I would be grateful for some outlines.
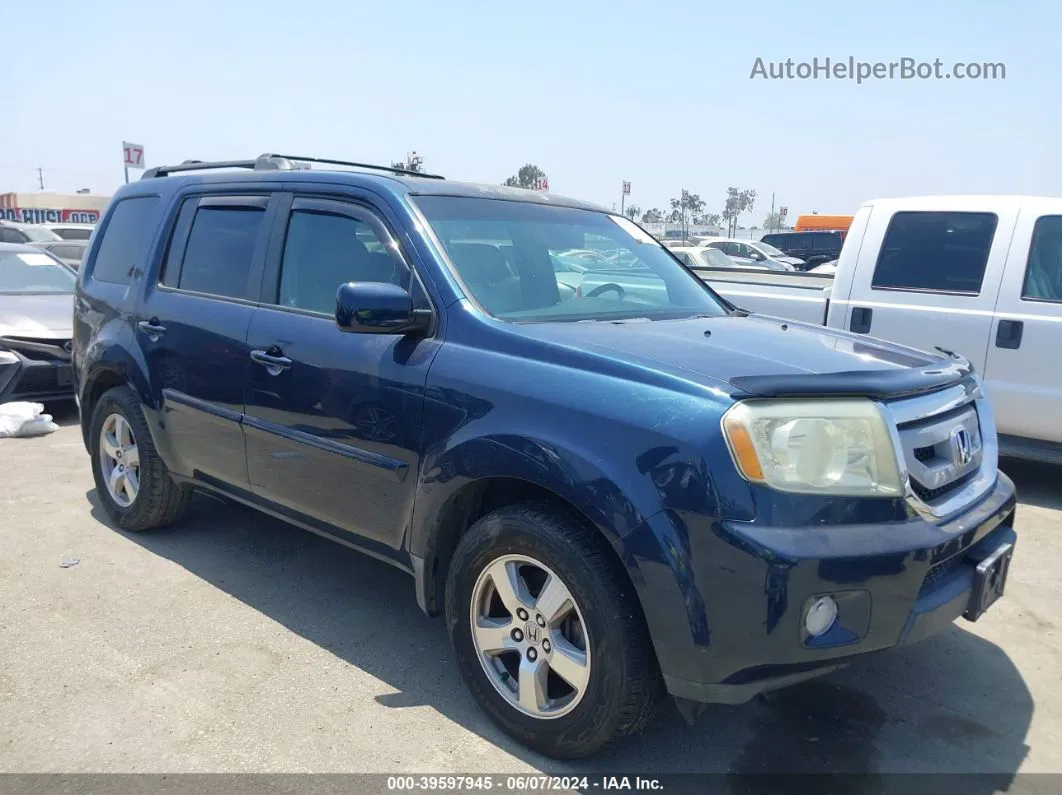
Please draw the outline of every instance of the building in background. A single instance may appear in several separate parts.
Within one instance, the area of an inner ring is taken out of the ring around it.
[[[0,193],[0,220],[4,220],[22,223],[84,223],[93,224],[97,222],[110,200],[110,196],[93,195],[89,193],[61,194],[53,192],[42,191],[29,193]]]

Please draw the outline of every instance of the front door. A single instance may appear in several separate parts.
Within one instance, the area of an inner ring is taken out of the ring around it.
[[[160,419],[167,431],[160,437],[164,459],[175,473],[246,490],[248,480],[242,422],[246,386],[252,372],[246,338],[260,285],[268,235],[270,198],[263,195],[189,197],[183,201],[159,279],[152,279],[137,310],[135,333],[148,368],[154,402],[161,408]]]
[[[985,370],[986,387],[996,413],[998,431],[1003,434],[1062,443],[1062,368],[1057,364],[1062,346],[1062,204],[1061,200],[1051,214],[1023,209],[1015,232],[1013,247],[996,307]]]
[[[245,425],[251,488],[258,496],[331,526],[324,531],[360,544],[364,538],[398,549],[412,505],[418,471],[424,389],[428,368],[439,344],[432,338],[348,333],[340,330],[334,321],[337,289],[346,281],[391,282],[412,288],[423,308],[429,305],[419,283],[382,220],[366,207],[336,200],[295,197],[284,223],[283,245],[277,247],[277,262],[269,264],[261,305],[254,313],[248,338],[251,372]]]

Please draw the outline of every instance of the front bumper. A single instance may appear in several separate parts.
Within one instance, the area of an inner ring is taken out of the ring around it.
[[[641,569],[651,574],[638,587],[667,687],[674,696],[701,702],[741,703],[764,691],[779,688],[838,669],[860,656],[919,641],[945,629],[970,606],[977,563],[1016,539],[1013,523],[1016,501],[1012,482],[1001,473],[994,487],[978,504],[947,523],[935,524],[918,519],[895,523],[785,529],[737,522],[712,522],[702,517],[670,515],[670,527],[644,530],[684,538],[689,550],[684,576],[664,594],[659,589],[665,580],[649,566]],[[835,597],[839,615],[833,627],[819,638],[810,637],[804,627],[804,615],[811,602],[824,594]],[[680,597],[685,623],[663,615],[663,610],[676,611],[675,597]]]
[[[74,390],[71,362],[69,358],[56,357],[48,354],[18,350],[0,344],[0,403],[16,401],[49,401],[74,399]]]

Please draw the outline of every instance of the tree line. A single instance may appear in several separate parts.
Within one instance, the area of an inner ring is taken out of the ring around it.
[[[736,187],[728,187],[721,212],[708,212],[707,204],[700,195],[683,188],[677,197],[670,199],[668,209],[653,208],[643,211],[638,205],[630,204],[623,211],[628,218],[645,223],[662,223],[667,222],[679,224],[684,237],[688,235],[690,226],[719,226],[725,221],[729,238],[735,236],[739,225],[739,219],[742,214],[753,211],[757,195],[755,189],[740,189]],[[506,186],[528,189],[534,189],[548,179],[546,173],[535,164],[527,163],[502,183]],[[419,172],[422,168],[422,159],[414,156],[406,162],[393,162],[392,167]],[[764,222],[764,228],[781,228],[781,218],[776,215],[768,215]]]

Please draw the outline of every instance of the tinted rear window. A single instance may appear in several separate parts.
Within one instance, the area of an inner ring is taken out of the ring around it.
[[[814,247],[820,249],[840,249],[842,241],[839,235],[834,233],[816,233],[813,235],[814,241]]]
[[[93,229],[70,228],[58,228],[54,230],[63,240],[90,240]]]
[[[265,213],[263,208],[245,207],[200,207],[195,214],[184,255],[179,284],[180,289],[236,298],[246,297],[255,246]]]
[[[160,200],[157,196],[127,198],[118,202],[112,210],[103,232],[91,274],[92,278],[97,281],[120,284],[129,284],[135,267],[144,265],[144,260],[155,229],[155,212]]]
[[[80,260],[85,249],[81,246],[67,245],[56,244],[50,247],[50,251],[56,256],[65,259]]]
[[[886,232],[873,277],[872,286],[876,288],[979,294],[997,222],[997,215],[989,213],[942,212],[901,212],[894,215]]]

